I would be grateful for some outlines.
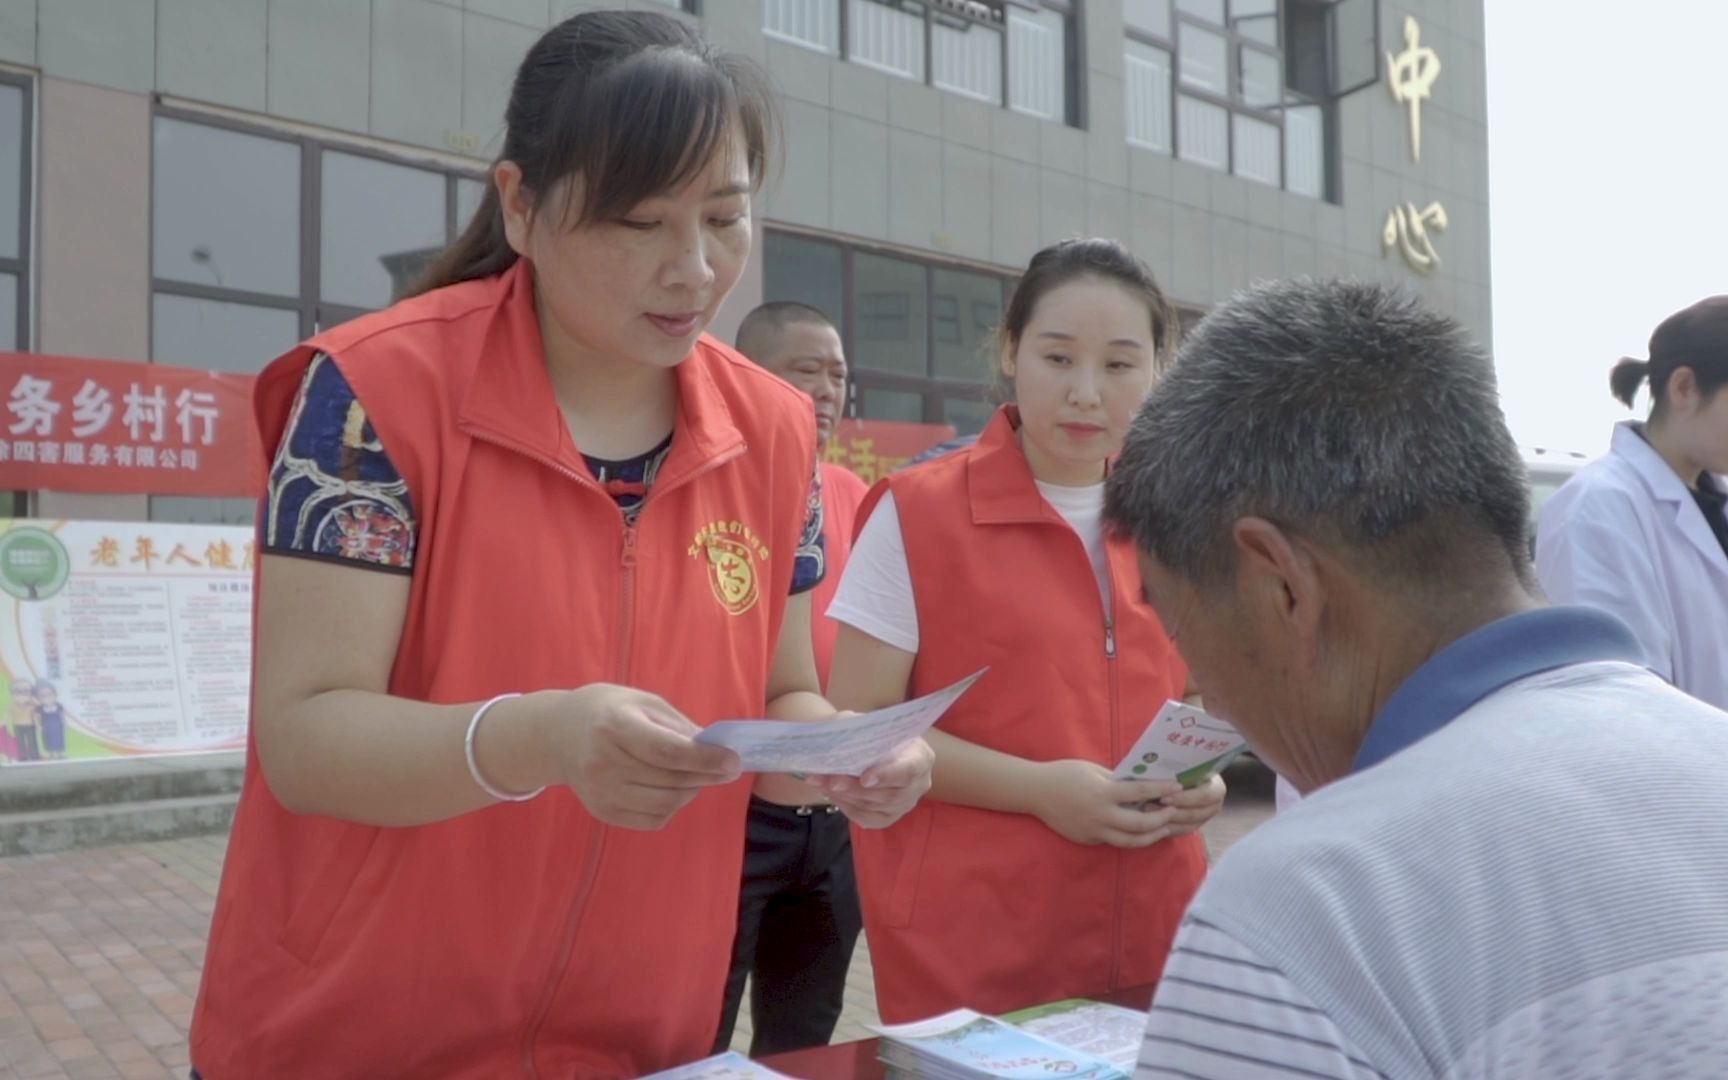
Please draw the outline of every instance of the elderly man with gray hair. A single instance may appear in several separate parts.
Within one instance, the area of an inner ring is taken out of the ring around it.
[[[1203,321],[1137,418],[1109,482],[1107,517],[1139,542],[1144,591],[1188,661],[1209,709],[1235,724],[1258,754],[1308,797],[1231,848],[1194,899],[1164,974],[1146,1031],[1140,1077],[1728,1077],[1728,716],[1673,689],[1647,670],[1630,631],[1606,613],[1543,606],[1528,560],[1525,474],[1500,410],[1491,361],[1452,321],[1376,285],[1301,281],[1255,287]]]

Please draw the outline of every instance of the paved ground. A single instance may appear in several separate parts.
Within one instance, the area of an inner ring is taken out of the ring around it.
[[[219,836],[0,860],[0,1057],[7,1078],[185,1077],[186,1039],[226,837]]]
[[[226,837],[197,838],[0,860],[0,1080],[32,1078],[185,1078],[187,1067],[186,1039]],[[1226,810],[1205,831],[1214,856],[1271,813],[1270,793],[1239,784]],[[836,1039],[861,1038],[876,1016],[867,950],[861,947],[849,980],[848,1002]],[[748,1044],[748,1020],[742,1017],[736,1045]]]

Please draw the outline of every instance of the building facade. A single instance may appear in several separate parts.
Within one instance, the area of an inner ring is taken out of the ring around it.
[[[863,418],[944,423],[975,432],[989,413],[990,362],[983,346],[1017,274],[1039,246],[1078,234],[1119,237],[1150,265],[1189,320],[1253,280],[1306,273],[1399,281],[1489,340],[1490,320],[1483,0],[623,0],[697,21],[714,42],[762,61],[783,94],[787,136],[781,164],[757,209],[757,251],[715,330],[723,336],[761,299],[800,299],[826,310],[843,330]],[[384,305],[476,206],[516,63],[552,21],[604,4],[576,0],[3,0],[0,4],[0,347],[250,373],[313,330]],[[250,521],[248,501],[31,492],[16,496],[17,511],[48,517]]]

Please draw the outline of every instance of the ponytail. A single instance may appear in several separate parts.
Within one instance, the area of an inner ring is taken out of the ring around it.
[[[1611,391],[1614,397],[1624,403],[1628,408],[1632,408],[1639,388],[1650,375],[1650,363],[1629,358],[1622,358],[1612,369],[1610,377]]]
[[[1728,295],[1707,298],[1666,318],[1654,331],[1649,342],[1649,361],[1622,359],[1611,372],[1611,389],[1615,396],[1630,407],[1639,385],[1648,378],[1653,399],[1652,421],[1659,421],[1665,412],[1671,378],[1679,368],[1692,370],[1700,394],[1707,399],[1728,384]]]
[[[405,298],[419,295],[435,289],[500,273],[514,264],[519,257],[507,240],[499,191],[489,176],[483,198],[473,217],[458,238],[421,276],[407,292]]]

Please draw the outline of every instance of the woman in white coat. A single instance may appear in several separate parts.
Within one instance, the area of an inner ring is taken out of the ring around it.
[[[1717,707],[1728,708],[1728,498],[1728,347],[1728,295],[1709,298],[1666,319],[1650,337],[1648,361],[1622,360],[1611,373],[1612,393],[1630,407],[1640,386],[1648,379],[1655,405],[1648,423],[1629,421],[1617,425],[1609,454],[1582,470],[1543,507],[1538,524],[1537,574],[1554,603],[1588,605],[1606,609],[1627,622],[1644,647],[1650,667],[1685,691]]]

